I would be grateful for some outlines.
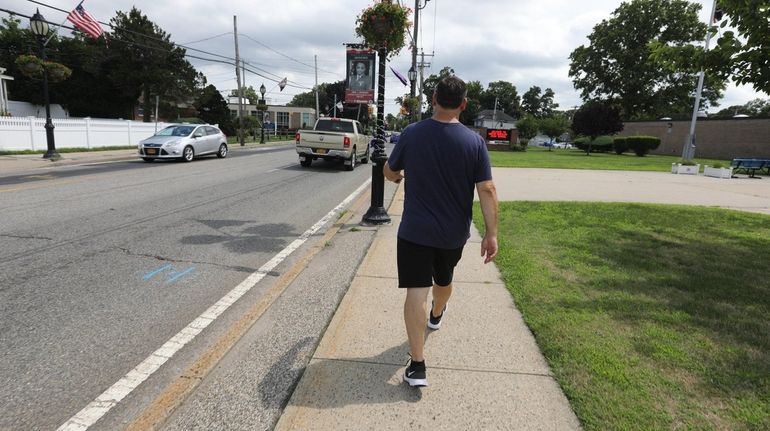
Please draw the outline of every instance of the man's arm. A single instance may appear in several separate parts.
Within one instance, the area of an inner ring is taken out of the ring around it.
[[[404,178],[402,170],[398,171],[392,171],[387,161],[383,167],[383,173],[386,178],[394,183],[398,183]]]
[[[485,258],[484,263],[488,263],[494,259],[498,252],[497,235],[497,220],[498,204],[495,185],[492,180],[477,183],[476,187],[485,224],[485,234],[481,244],[481,256]]]

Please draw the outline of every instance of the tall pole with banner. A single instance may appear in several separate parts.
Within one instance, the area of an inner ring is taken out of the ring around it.
[[[391,220],[387,212],[384,208],[384,179],[383,168],[387,158],[385,150],[384,127],[384,105],[385,73],[387,52],[385,48],[381,47],[378,50],[378,58],[379,62],[378,69],[377,112],[376,127],[376,134],[372,143],[373,151],[371,154],[372,166],[372,182],[371,203],[370,207],[363,217],[361,223],[364,225],[378,225],[389,224]]]

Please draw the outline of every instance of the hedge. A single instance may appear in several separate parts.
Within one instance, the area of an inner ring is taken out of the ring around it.
[[[591,144],[591,152],[608,152],[613,150],[613,138],[610,136],[598,136]],[[584,151],[588,151],[588,145],[590,141],[590,137],[580,137],[573,140],[573,145],[579,149]]]
[[[653,136],[630,136],[626,137],[626,141],[627,145],[637,156],[642,157],[651,151],[657,149],[661,143],[661,139]]]
[[[613,140],[613,148],[616,154],[620,155],[627,151],[628,151],[629,148],[626,137],[615,137]]]

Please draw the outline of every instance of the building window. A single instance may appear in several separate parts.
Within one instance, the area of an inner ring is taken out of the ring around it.
[[[231,116],[236,117],[238,116],[238,112],[235,110],[231,110]]]
[[[309,113],[302,113],[302,126],[303,128],[312,127],[311,118],[311,114]]]
[[[277,119],[276,123],[279,128],[288,128],[289,126],[289,113],[287,112],[278,112],[277,115]]]

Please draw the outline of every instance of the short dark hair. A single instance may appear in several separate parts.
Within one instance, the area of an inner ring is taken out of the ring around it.
[[[467,90],[465,82],[456,76],[452,75],[442,79],[437,85],[435,90],[436,100],[439,105],[447,109],[455,109],[460,106],[467,94]]]

